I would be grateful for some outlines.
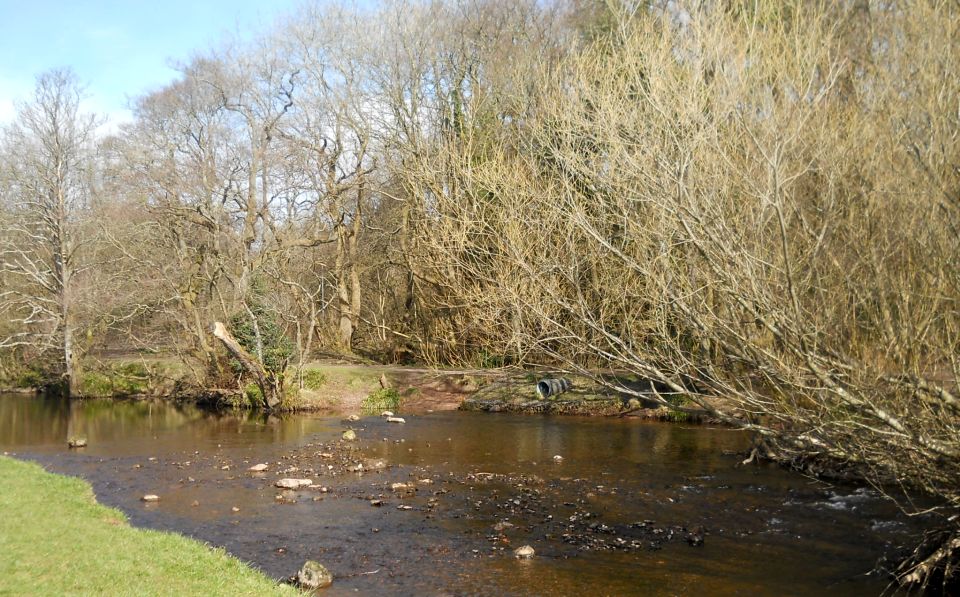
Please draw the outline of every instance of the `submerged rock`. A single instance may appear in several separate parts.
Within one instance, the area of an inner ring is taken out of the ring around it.
[[[248,470],[254,472],[260,472],[264,471],[268,468],[268,464],[261,463],[250,467]]]
[[[514,550],[514,556],[519,559],[529,559],[534,557],[535,551],[530,545],[525,545]]]
[[[284,489],[298,489],[302,487],[307,487],[313,484],[313,480],[309,479],[282,478],[275,483],[276,487]]]
[[[331,585],[333,581],[333,577],[329,570],[321,564],[315,561],[307,560],[297,575],[297,581],[300,586],[309,590],[313,590],[326,587]]]
[[[356,432],[351,429],[345,431],[342,435],[342,439],[346,441],[355,441],[357,438]]]
[[[87,439],[84,437],[73,437],[68,440],[68,448],[82,448],[87,446]]]
[[[687,534],[686,539],[687,543],[692,546],[697,547],[704,545],[704,540],[705,530],[701,527],[696,527]]]
[[[383,459],[374,459],[368,459],[363,462],[363,464],[366,469],[377,470],[387,469],[387,462]]]
[[[155,502],[159,500],[159,496],[158,496],[154,494],[145,494],[141,499],[142,501],[147,502]]]

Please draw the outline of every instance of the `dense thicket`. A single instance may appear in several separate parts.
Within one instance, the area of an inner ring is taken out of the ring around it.
[[[45,375],[73,379],[85,355],[120,345],[174,355],[187,365],[189,382],[200,388],[237,377],[210,328],[227,321],[254,363],[275,381],[320,352],[357,353],[387,361],[488,365],[541,363],[573,368],[629,393],[617,380],[641,376],[671,390],[657,398],[672,408],[701,411],[757,434],[763,454],[805,466],[818,459],[843,463],[885,489],[897,484],[932,495],[943,533],[899,572],[905,581],[951,580],[958,559],[960,507],[960,114],[960,6],[941,0],[896,1],[492,2],[390,2],[373,10],[309,5],[249,43],[229,43],[182,66],[179,80],[136,101],[135,120],[115,135],[92,139],[92,122],[76,112],[77,83],[64,72],[40,77],[36,97],[5,132],[0,180],[0,314],[0,365],[10,375],[26,362],[43,364]]]

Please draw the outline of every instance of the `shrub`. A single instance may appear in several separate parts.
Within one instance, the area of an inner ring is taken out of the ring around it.
[[[381,388],[373,392],[364,399],[361,405],[364,410],[375,411],[390,410],[394,410],[398,409],[402,401],[401,395],[393,388]]]
[[[301,374],[301,379],[304,388],[311,390],[317,390],[327,383],[327,378],[324,372],[316,369],[305,369]]]

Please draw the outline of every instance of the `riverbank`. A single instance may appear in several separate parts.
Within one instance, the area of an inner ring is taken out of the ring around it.
[[[298,595],[293,587],[281,585],[221,550],[173,533],[131,528],[122,512],[98,504],[88,483],[80,479],[48,473],[37,465],[0,456],[0,479],[4,480],[0,498],[0,554],[0,595],[45,594],[230,595]]]
[[[620,414],[658,419],[672,419],[676,414],[652,404],[642,404],[630,396],[612,391],[585,377],[547,372],[534,372],[515,369],[468,369],[450,370],[375,364],[360,364],[339,360],[310,361],[300,369],[288,371],[285,395],[280,410],[287,412],[324,412],[350,414],[377,414],[384,410],[414,413],[455,410],[533,414],[606,415]],[[186,372],[169,358],[137,359],[125,358],[98,362],[85,371],[80,390],[79,398],[155,399],[197,403],[217,409],[249,408],[259,400],[247,394],[256,388],[250,384],[245,388],[198,388],[186,380]],[[541,377],[564,376],[572,382],[571,390],[545,399],[537,394],[536,386]],[[0,392],[34,392],[30,376],[0,385]]]

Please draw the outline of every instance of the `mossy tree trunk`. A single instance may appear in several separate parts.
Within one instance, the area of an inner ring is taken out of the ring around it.
[[[275,376],[268,372],[260,361],[252,355],[232,336],[223,323],[215,321],[213,329],[213,334],[250,375],[252,375],[263,397],[263,407],[267,410],[272,410],[278,407],[281,401],[281,388]]]

